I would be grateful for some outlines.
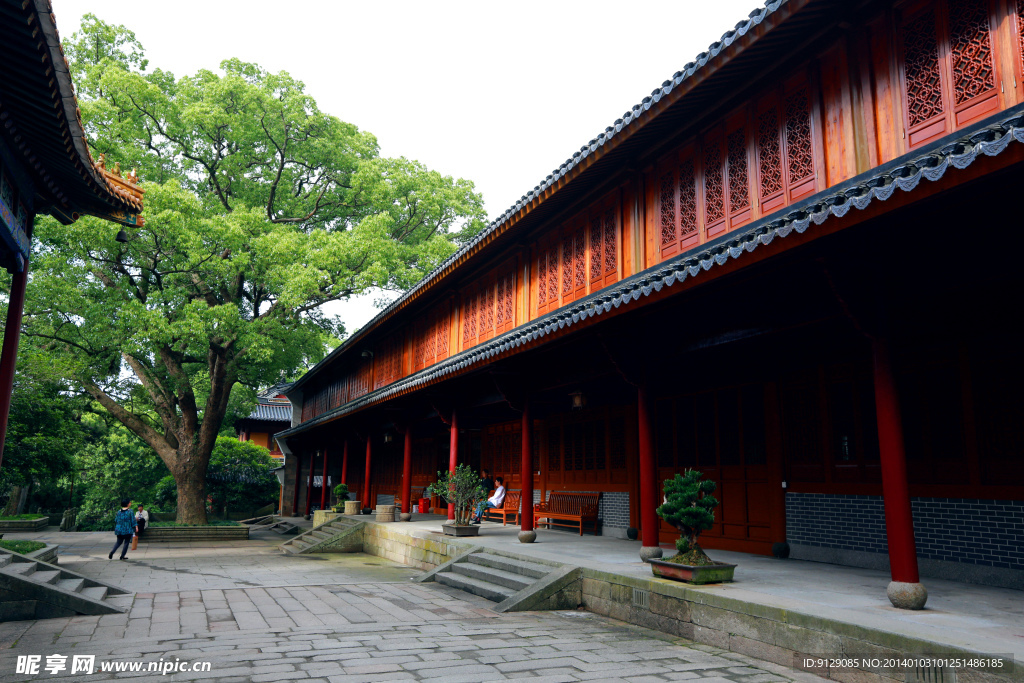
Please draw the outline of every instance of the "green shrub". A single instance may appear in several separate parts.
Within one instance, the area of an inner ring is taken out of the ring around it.
[[[33,552],[43,548],[47,545],[43,542],[27,540],[0,540],[0,548],[21,554],[25,554]]]
[[[716,488],[715,482],[703,479],[703,473],[697,470],[687,469],[683,475],[676,474],[674,478],[664,481],[665,502],[655,510],[661,518],[679,530],[681,537],[675,544],[681,557],[679,561],[694,566],[713,563],[699,546],[697,540],[701,533],[711,528],[714,523],[714,508],[718,506],[718,501],[712,494]]]

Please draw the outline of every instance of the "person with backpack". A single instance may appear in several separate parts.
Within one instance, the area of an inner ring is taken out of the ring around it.
[[[117,541],[113,548],[108,555],[108,559],[112,559],[115,552],[123,545],[119,560],[124,560],[133,536],[137,531],[136,517],[130,506],[130,499],[121,499],[121,509],[115,515],[115,533],[117,537]]]

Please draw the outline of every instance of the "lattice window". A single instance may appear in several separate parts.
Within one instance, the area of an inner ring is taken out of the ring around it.
[[[559,271],[558,264],[558,247],[555,245],[548,249],[548,271],[547,276],[548,298],[548,305],[553,306],[557,305],[558,293],[558,275]]]
[[[515,274],[514,270],[509,270],[502,279],[504,283],[504,292],[499,304],[503,311],[503,319],[505,327],[502,331],[514,327],[515,319],[514,309],[515,307]]]
[[[539,307],[543,307],[548,302],[548,289],[547,285],[548,267],[548,260],[546,250],[540,252],[538,260],[538,285],[537,289],[538,293],[537,298]]]
[[[956,0],[950,3],[950,54],[953,82],[954,103],[958,105],[976,97],[995,87],[995,77],[990,34],[987,0]]]
[[[420,329],[415,336],[414,357],[414,364],[417,369],[424,367],[424,360],[426,355],[425,350],[426,336]]]
[[[730,212],[738,212],[750,205],[749,192],[748,160],[745,130],[741,129],[733,132],[727,137],[728,155],[728,168],[730,208]]]
[[[610,468],[614,470],[622,470],[626,469],[626,453],[625,420],[621,417],[616,417],[609,420],[609,436]]]
[[[618,269],[616,227],[616,213],[614,209],[608,209],[604,215],[604,236],[603,240],[604,272],[605,275],[617,275]]]
[[[677,238],[676,197],[676,182],[672,173],[666,173],[661,180],[660,208],[661,228],[661,243],[663,247],[675,242]]]
[[[808,93],[805,86],[787,95],[785,102],[785,117],[786,158],[788,169],[788,176],[790,184],[795,184],[814,173],[814,155],[811,131],[811,125]]]
[[[477,337],[477,327],[478,305],[479,294],[475,292],[469,297],[469,309],[465,329],[469,331],[467,341],[474,344]]]
[[[758,150],[760,197],[764,199],[783,190],[782,154],[779,136],[779,126],[777,110],[773,106],[760,114],[758,118]]]
[[[436,329],[435,361],[443,359],[448,356],[450,321],[447,306],[443,306],[438,313],[435,325]]]
[[[495,311],[495,324],[496,330],[501,329],[505,323],[505,308],[504,304],[505,296],[505,281],[504,277],[499,277],[497,281],[497,295],[496,293],[497,305]]]
[[[1022,73],[1024,75],[1024,0],[1017,0],[1017,38],[1018,42]]]
[[[562,276],[562,292],[563,298],[569,295],[573,288],[573,253],[572,234],[567,232],[563,238],[562,245],[561,270]]]
[[[481,311],[479,327],[479,335],[482,341],[493,336],[494,324],[494,286],[489,283],[484,289],[481,296]]]
[[[604,233],[600,216],[591,217],[590,228],[591,266],[591,280],[597,280],[602,277],[604,260],[603,256],[604,242]]]
[[[586,239],[584,230],[581,228],[575,232],[574,239],[573,264],[574,270],[574,287],[577,288],[585,287],[586,281],[585,269],[586,263]]]
[[[725,217],[725,193],[723,171],[724,162],[721,145],[717,143],[712,143],[705,148],[704,159],[705,193],[705,217],[708,224],[713,223]]]
[[[696,177],[693,159],[688,159],[679,166],[679,208],[681,233],[686,236],[697,230],[697,210]]]
[[[561,451],[560,427],[557,425],[551,425],[548,430],[547,434],[548,438],[547,458],[548,462],[548,470],[552,472],[560,472],[562,459]]]
[[[934,11],[929,10],[903,27],[905,71],[907,86],[907,98],[908,118],[911,126],[915,126],[945,112],[942,94],[937,36]]]

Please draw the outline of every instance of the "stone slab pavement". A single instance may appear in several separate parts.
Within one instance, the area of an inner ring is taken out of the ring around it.
[[[0,623],[0,681],[157,679],[255,683],[294,680],[327,682],[408,680],[458,682],[521,679],[536,681],[665,681],[694,679],[702,683],[818,683],[816,676],[623,623],[583,611],[496,614],[491,602],[434,583],[418,584],[408,580],[417,571],[362,553],[329,556],[323,561],[274,554],[281,538],[222,544],[191,544],[185,548],[149,548],[125,562],[106,560],[107,548],[85,534],[60,534],[67,550],[60,563],[109,582],[114,571],[123,572],[117,583],[136,589],[129,613]],[[74,656],[93,658],[94,674],[70,673]],[[18,656],[39,656],[37,673],[17,673]],[[209,670],[183,671],[181,666],[206,663]],[[142,668],[103,671],[103,666],[135,666]],[[84,536],[76,542],[67,542],[69,536]],[[155,672],[176,666],[164,676]],[[45,668],[52,660],[53,674]]]

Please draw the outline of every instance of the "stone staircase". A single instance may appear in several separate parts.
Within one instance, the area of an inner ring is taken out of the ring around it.
[[[551,609],[575,609],[581,602],[580,570],[576,567],[543,562],[530,558],[484,549],[478,546],[464,554],[417,578],[418,581],[434,581],[487,599],[498,604],[494,608],[497,612]]]
[[[364,522],[342,517],[338,517],[330,521],[294,537],[279,546],[283,553],[292,555],[322,552],[358,552],[362,550],[362,531]]]
[[[119,587],[103,583],[57,566],[28,558],[19,554],[0,549],[0,621],[49,618],[82,615],[97,615],[126,612],[130,606],[133,596],[130,592]]]

